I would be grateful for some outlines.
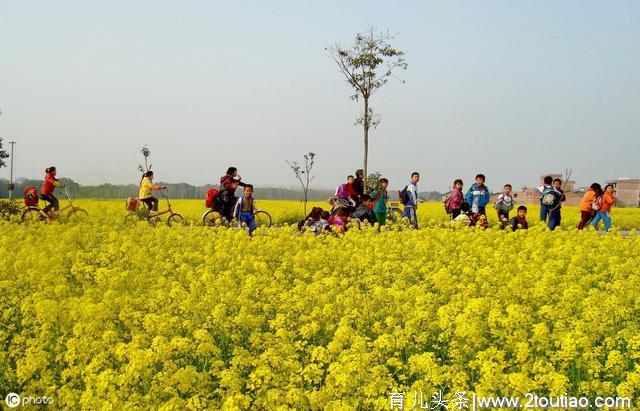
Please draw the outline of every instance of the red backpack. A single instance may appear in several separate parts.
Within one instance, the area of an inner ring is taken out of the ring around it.
[[[38,192],[36,187],[32,186],[29,186],[24,189],[24,202],[27,207],[37,207],[38,205]]]
[[[218,194],[219,194],[219,190],[213,188],[209,190],[206,192],[205,205],[207,208],[212,208],[214,204],[214,201]]]
[[[139,201],[140,200],[136,197],[128,197],[126,204],[126,210],[129,211],[136,211],[138,207]]]

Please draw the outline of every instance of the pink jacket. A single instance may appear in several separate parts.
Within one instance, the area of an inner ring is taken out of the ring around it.
[[[452,209],[460,209],[461,205],[464,201],[464,197],[461,191],[454,188],[449,196],[446,201],[445,204]]]

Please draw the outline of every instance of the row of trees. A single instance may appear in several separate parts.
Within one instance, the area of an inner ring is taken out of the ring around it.
[[[137,184],[119,185],[110,184],[92,185],[81,185],[71,179],[61,178],[60,180],[69,186],[71,194],[76,198],[115,199],[124,199],[128,197],[137,195],[139,188]],[[172,184],[160,181],[159,184],[166,185],[173,198],[196,199],[205,199],[206,191],[212,187],[211,185],[197,186],[185,183]],[[300,200],[300,191],[291,188],[271,187],[255,187],[256,197],[262,199]],[[25,179],[19,179],[15,184],[14,198],[22,198],[24,187],[33,186],[40,188],[43,180]],[[314,189],[308,191],[309,200],[320,201],[325,200],[334,193],[330,190]],[[5,179],[0,179],[0,198],[8,198],[7,188],[9,181]]]

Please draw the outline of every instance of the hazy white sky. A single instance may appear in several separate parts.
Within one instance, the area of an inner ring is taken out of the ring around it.
[[[422,171],[421,190],[445,190],[457,176],[470,183],[477,171],[486,173],[492,190],[510,181],[515,187],[536,183],[540,174],[572,167],[579,185],[624,176],[640,176],[640,2],[552,1],[398,1],[251,1],[235,2],[201,1],[180,2],[158,1],[0,1],[0,136],[16,142],[16,176],[42,177],[45,166],[57,165],[60,174],[85,184],[138,182],[139,147],[149,143],[157,179],[198,184],[216,181],[229,165],[237,166],[246,181],[259,185],[292,185],[296,183],[285,163],[309,151],[317,152],[316,187],[334,187],[362,163],[362,130],[352,124],[360,109],[324,48],[335,42],[350,44],[355,34],[372,24],[399,34],[393,45],[405,51],[409,69],[400,75],[407,84],[392,81],[371,99],[375,110],[382,113],[382,124],[370,134],[370,169],[384,172],[394,189],[406,183],[410,171]],[[0,177],[8,177],[8,170],[1,169]]]

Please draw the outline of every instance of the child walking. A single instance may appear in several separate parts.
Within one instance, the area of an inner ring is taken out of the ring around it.
[[[379,179],[378,191],[375,197],[376,198],[375,203],[373,210],[374,211],[376,220],[379,224],[381,226],[386,224],[387,214],[387,202],[389,198],[387,189],[389,184],[388,179],[384,178]]]
[[[234,209],[233,214],[234,218],[240,223],[246,223],[249,230],[250,235],[257,227],[255,220],[254,213],[255,209],[254,205],[253,190],[253,185],[247,184],[244,188],[244,195],[239,198]]]
[[[543,180],[543,185],[537,188],[540,194],[540,221],[541,221],[548,225],[551,230],[555,229],[559,224],[558,218],[559,216],[558,211],[563,196],[562,191],[557,189],[553,184],[554,180],[552,176],[546,176]]]
[[[609,231],[611,229],[612,223],[610,215],[611,208],[617,202],[614,195],[615,191],[613,185],[609,184],[605,186],[604,192],[601,197],[599,207],[593,220],[592,224],[596,229],[601,219],[605,227],[605,231]]]
[[[548,226],[552,231],[561,224],[561,218],[562,202],[566,201],[566,197],[562,188],[562,180],[558,178],[553,180],[552,186],[560,194],[560,198],[555,207],[550,210],[549,215],[549,219]]]
[[[403,203],[404,207],[402,215],[402,218],[408,218],[414,228],[418,230],[417,211],[418,199],[418,195],[417,184],[420,179],[420,174],[417,172],[413,172],[411,175],[411,180],[409,184],[401,192],[401,199]],[[406,193],[403,196],[402,193]]]
[[[497,211],[497,216],[499,221],[504,224],[509,220],[509,215],[510,211],[514,208],[515,204],[515,200],[512,194],[512,188],[511,184],[506,184],[503,189],[503,193],[498,196],[495,204],[495,208]]]
[[[581,230],[585,227],[594,215],[594,211],[597,211],[598,207],[597,201],[598,197],[602,194],[602,190],[601,185],[597,183],[593,183],[584,195],[580,205],[581,218],[577,228]]]

